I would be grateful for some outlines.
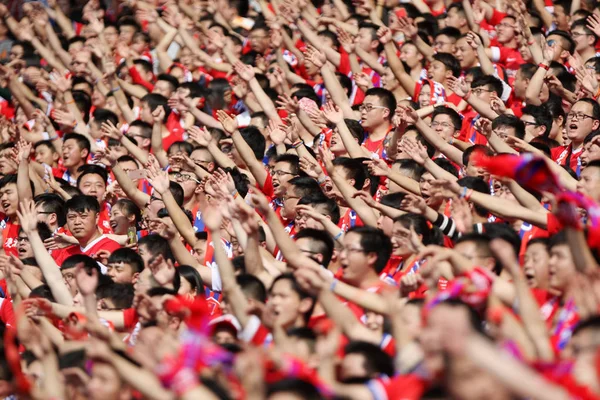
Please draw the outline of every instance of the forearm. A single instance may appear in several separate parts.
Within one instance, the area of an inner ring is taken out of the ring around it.
[[[321,289],[318,299],[320,304],[324,309],[326,313],[348,338],[353,341],[359,340],[373,343],[377,343],[379,341],[376,333],[370,330],[360,322],[351,310],[340,302],[328,288]]]
[[[399,173],[394,171],[389,171],[388,178],[400,186],[404,189],[413,194],[420,196],[421,194],[419,184],[418,182]]]
[[[170,190],[168,190],[161,194],[162,199],[176,228],[187,243],[192,247],[196,242],[195,231],[186,214],[177,203]]]
[[[424,138],[452,161],[461,166],[463,165],[462,156],[463,152],[458,149],[447,142],[443,139],[434,131],[421,119],[419,119],[416,124],[417,129],[420,131]]]
[[[428,157],[423,165],[427,171],[431,173],[436,179],[442,179],[452,181],[456,181],[458,178],[438,165],[431,159]]]
[[[334,72],[329,65],[325,64],[321,69],[321,73],[325,86],[333,101],[342,111],[344,115],[344,118],[355,119],[355,114],[351,107],[349,101],[341,84],[337,78]]]
[[[154,155],[159,163],[161,168],[166,168],[169,164],[169,162],[167,154],[163,147],[162,129],[163,125],[162,122],[158,122],[154,121],[151,138],[151,147]]]
[[[189,111],[200,124],[206,126],[207,128],[211,128],[222,129],[220,122],[210,115],[205,113],[197,108],[192,106]]]
[[[389,42],[384,45],[386,55],[388,62],[389,67],[392,71],[394,75],[398,80],[401,85],[407,93],[411,98],[415,93],[416,83],[412,77],[406,72],[402,63],[397,54],[396,46],[391,42]]]
[[[377,218],[372,208],[365,203],[362,199],[354,197],[355,194],[358,190],[352,186],[340,175],[334,172],[331,176],[334,183],[340,191],[348,205],[356,212],[365,225],[377,227]]]
[[[46,249],[42,240],[37,231],[32,231],[28,236],[35,258],[50,289],[54,297],[59,304],[67,305],[69,306],[73,304],[73,299],[69,290],[66,285],[61,273],[59,267]]]
[[[539,67],[531,79],[527,87],[526,92],[526,103],[534,105],[541,105],[540,95],[546,74],[547,74],[547,70],[543,68]]]
[[[29,164],[28,160],[22,160],[19,162],[17,176],[17,188],[18,198],[20,202],[26,199],[32,199],[33,195],[30,183],[29,174]]]
[[[135,184],[119,164],[112,165],[112,171],[119,185],[128,198],[132,200],[140,209],[144,209],[148,203],[150,199],[149,195],[139,190]]]
[[[215,161],[221,168],[237,168],[234,162],[218,148],[217,143],[212,140],[207,148]]]
[[[256,159],[256,157],[253,151],[245,140],[238,129],[232,135],[233,142],[239,154],[258,183],[262,188],[267,178],[267,173],[262,163]]]
[[[148,161],[148,154],[143,150],[135,144],[127,137],[124,134],[121,138],[121,143],[130,154],[137,160],[141,163],[145,165]]]
[[[495,152],[500,153],[505,153],[518,155],[519,153],[511,147],[503,140],[496,134],[492,131],[487,138],[489,144]]]
[[[433,62],[433,56],[435,55],[435,51],[430,45],[423,41],[419,35],[414,36],[416,37],[411,38],[413,41],[418,50],[429,62]]]
[[[274,120],[278,125],[283,123],[278,115],[277,110],[271,99],[267,95],[262,88],[256,78],[252,78],[248,83],[249,87],[257,98],[257,100],[264,112],[270,120]]]
[[[342,119],[336,126],[337,128],[343,143],[351,158],[360,158],[364,157],[369,158],[370,154],[366,149],[359,145],[352,135],[348,128],[344,119]]]

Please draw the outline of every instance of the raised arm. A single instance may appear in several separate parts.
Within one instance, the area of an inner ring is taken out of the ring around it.
[[[162,130],[165,117],[165,111],[163,106],[158,106],[152,113],[153,121],[154,121],[151,139],[151,145],[152,151],[159,163],[162,168],[166,168],[169,164],[168,156],[163,146]]]

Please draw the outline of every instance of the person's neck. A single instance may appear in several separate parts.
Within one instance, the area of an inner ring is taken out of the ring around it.
[[[374,270],[372,269],[371,268],[367,275],[363,277],[360,281],[357,286],[361,289],[365,290],[377,285],[380,281],[378,274],[376,274]]]
[[[376,127],[370,132],[369,133],[369,139],[373,142],[379,141],[384,139],[389,131],[389,126],[390,126],[389,122],[385,122]]]
[[[572,147],[572,151],[575,151],[580,149],[583,145],[583,141],[573,141],[573,139],[570,143],[571,147]]]
[[[587,60],[596,56],[596,52],[595,48],[591,47],[587,47],[587,48],[580,52],[578,50],[578,53],[581,57],[582,60]]]
[[[79,241],[80,246],[83,248],[87,247],[87,246],[95,240],[99,238],[102,234],[99,229],[95,229],[95,230],[91,236],[86,239],[80,240]]]
[[[67,169],[72,177],[76,179],[79,175],[81,173],[77,170],[82,166],[86,164],[83,161],[72,167],[68,167]]]
[[[484,216],[481,216],[473,212],[472,217],[473,224],[483,223],[487,223],[488,222],[488,218]]]
[[[502,44],[502,46],[507,48],[516,49],[518,48],[518,44],[517,39],[516,37],[507,42]]]

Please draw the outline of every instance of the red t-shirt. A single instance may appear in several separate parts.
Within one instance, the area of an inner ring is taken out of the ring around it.
[[[183,135],[184,131],[183,127],[181,123],[179,114],[172,112],[169,116],[165,125],[169,132],[168,136],[162,138],[164,151],[167,151],[172,144],[178,141],[183,141]]]
[[[107,250],[111,253],[122,247],[119,243],[102,235],[90,243],[84,248],[79,245],[75,245],[62,249],[52,251],[52,256],[57,264],[61,267],[64,260],[73,255],[82,254],[89,256],[93,258],[98,251],[103,250]]]
[[[572,149],[571,143],[569,146],[561,146],[551,149],[551,158],[555,161],[560,165],[564,166],[568,164],[569,167],[579,175],[580,173],[580,157],[583,150],[583,146],[576,150]]]
[[[0,227],[2,230],[3,248],[7,256],[13,254],[18,257],[17,247],[18,239],[19,224],[14,223],[9,220],[6,216],[0,223]]]

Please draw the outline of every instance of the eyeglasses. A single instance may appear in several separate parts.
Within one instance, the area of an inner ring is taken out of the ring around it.
[[[284,196],[282,199],[283,203],[284,202],[288,200],[295,199],[300,199],[300,197],[294,196]]]
[[[28,237],[18,237],[17,240],[17,242],[29,242],[29,241]]]
[[[277,176],[291,175],[295,176],[296,174],[287,171],[279,170],[273,170],[272,175]]]
[[[150,203],[154,201],[162,201],[162,199],[157,197],[153,195],[151,195],[150,198]]]
[[[571,32],[571,36],[574,38],[577,38],[583,36],[589,36],[591,35],[584,32]]]
[[[524,125],[527,126],[538,126],[539,124],[535,122],[525,121],[523,121]]]
[[[516,26],[506,23],[501,23],[496,25],[496,28],[510,28],[514,29],[515,27]]]
[[[260,35],[262,36],[249,36],[249,40],[251,41],[254,40],[258,40],[267,38],[267,36]]]
[[[479,95],[485,92],[488,93],[490,93],[494,91],[492,90],[486,89],[482,87],[479,87],[472,90],[472,93],[476,95]]]
[[[178,172],[174,174],[175,180],[177,180],[179,182],[189,181],[191,180],[197,183],[199,183],[201,182],[192,176],[187,174],[183,174]]]
[[[455,127],[451,124],[447,122],[438,122],[436,121],[431,123],[431,127],[434,128],[435,128],[439,126],[446,129],[451,128],[455,129],[453,128]]]
[[[224,145],[226,146],[222,146],[220,150],[225,154],[227,154],[231,153],[233,148],[229,145]]]
[[[598,119],[594,117],[583,113],[582,112],[579,112],[575,113],[571,113],[567,114],[567,119],[573,120],[573,118],[577,118],[577,120],[583,120],[587,118],[594,120],[596,120]]]
[[[361,112],[366,111],[364,112],[369,112],[374,109],[387,109],[387,107],[381,106],[375,106],[371,104],[361,104],[359,107],[359,111]]]

